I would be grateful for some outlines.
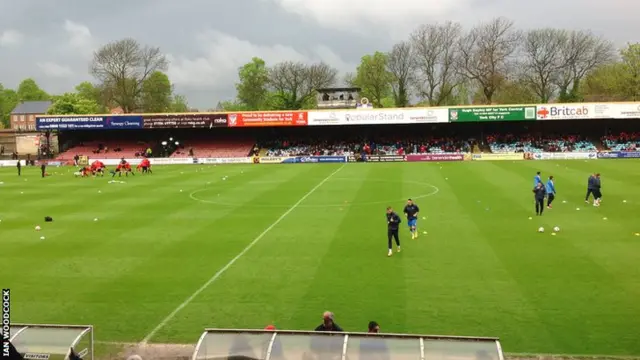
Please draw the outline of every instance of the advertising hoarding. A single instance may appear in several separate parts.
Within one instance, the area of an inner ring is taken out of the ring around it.
[[[527,121],[536,120],[536,106],[488,106],[486,107],[461,107],[449,109],[449,122],[477,122],[500,121]]]
[[[311,126],[332,125],[359,125],[408,124],[431,123],[444,123],[448,122],[448,113],[446,108],[401,108],[399,109],[353,110],[319,111],[313,111],[309,112],[308,124]]]
[[[121,115],[99,116],[88,116],[42,116],[36,117],[36,129],[40,131],[45,130],[102,130],[125,129],[141,129],[143,126],[143,120],[142,116],[136,115]]]

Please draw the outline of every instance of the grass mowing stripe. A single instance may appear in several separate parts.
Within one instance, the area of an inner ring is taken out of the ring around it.
[[[247,252],[271,230],[276,226],[288,215],[294,210],[306,199],[338,172],[346,166],[344,164],[330,174],[319,183],[301,198],[284,213],[273,223],[268,227],[235,257],[228,263],[211,277],[203,286],[198,289],[157,325],[142,341],[143,344],[148,343],[151,338],[170,321],[174,318],[173,317],[191,302],[196,297],[216,280],[230,267]]]

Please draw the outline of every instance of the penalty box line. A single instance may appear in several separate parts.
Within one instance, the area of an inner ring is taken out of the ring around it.
[[[294,204],[260,234],[248,245],[224,266],[219,270],[205,283],[170,313],[142,340],[141,344],[145,344],[158,333],[157,332],[167,325],[177,314],[189,304],[201,293],[213,283],[237,261],[244,255],[268,233],[293,211],[304,201],[337,173],[344,168],[345,164],[344,164],[329,175],[308,192]]]

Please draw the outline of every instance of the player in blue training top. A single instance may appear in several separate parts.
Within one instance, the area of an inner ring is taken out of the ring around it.
[[[536,174],[536,176],[534,178],[534,188],[536,188],[539,183],[542,183],[541,177],[541,173],[539,170]]]
[[[407,218],[409,228],[412,235],[412,239],[416,239],[418,237],[417,226],[417,219],[419,211],[419,207],[411,200],[413,199],[408,199],[407,204],[404,209],[404,213]]]
[[[552,202],[554,201],[556,194],[556,190],[553,176],[549,176],[549,178],[546,184],[547,204],[547,208],[550,209],[552,208]]]

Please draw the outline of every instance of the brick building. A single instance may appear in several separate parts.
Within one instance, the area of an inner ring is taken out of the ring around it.
[[[16,106],[16,108],[10,113],[10,125],[11,129],[19,131],[36,131],[36,115],[44,115],[52,105],[52,101],[24,101]]]

